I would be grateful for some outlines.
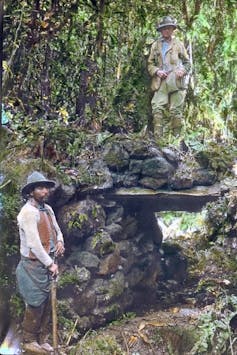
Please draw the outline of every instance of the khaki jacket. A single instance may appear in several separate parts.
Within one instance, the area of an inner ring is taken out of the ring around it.
[[[185,89],[184,84],[184,78],[176,79],[175,74],[175,70],[181,67],[185,69],[187,74],[190,69],[190,63],[188,55],[183,43],[179,40],[175,38],[172,38],[170,45],[166,53],[165,58],[165,63],[163,63],[162,56],[162,39],[159,39],[154,42],[151,47],[150,54],[148,58],[148,72],[152,78],[151,87],[152,91],[157,91],[161,84],[161,79],[156,74],[157,70],[161,69],[169,71],[171,75],[169,75],[165,81],[169,80],[173,83],[174,80],[177,87],[176,90]]]

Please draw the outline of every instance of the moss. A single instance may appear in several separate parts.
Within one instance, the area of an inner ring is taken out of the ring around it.
[[[94,205],[92,208],[92,212],[91,212],[93,217],[96,218],[98,217],[100,211],[100,207],[98,205]]]
[[[122,326],[126,324],[130,320],[135,318],[136,317],[136,313],[132,312],[126,312],[125,314],[124,312],[120,318],[115,320],[110,323],[113,325],[118,326]]]
[[[5,149],[9,140],[9,135],[7,131],[4,127],[0,127],[0,161],[2,161],[7,155],[9,153],[7,149]]]
[[[71,305],[72,299],[68,299],[66,300],[58,300],[57,305],[58,320],[60,328],[67,331],[71,331],[72,330],[74,326],[75,320],[78,316],[77,315],[73,310],[72,303]]]
[[[74,285],[79,283],[79,278],[77,273],[76,270],[74,270],[70,272],[64,272],[60,277],[58,282],[58,286],[61,288],[65,287],[67,285]]]
[[[207,210],[205,223],[206,227],[206,231],[209,236],[209,240],[214,240],[218,234],[218,233],[222,233],[223,230],[225,230],[226,226],[229,222],[227,214],[228,204],[228,200],[224,197],[225,198],[221,198],[217,201],[207,204],[206,208]]]
[[[107,307],[106,311],[107,311],[106,313],[111,315],[114,318],[118,317],[121,313],[121,309],[119,305],[117,304],[113,304],[111,305],[108,307]]]
[[[71,319],[64,317],[61,313],[59,317],[58,316],[58,320],[60,327],[61,328],[62,328],[64,332],[66,331],[68,333],[72,330],[74,326],[74,322],[73,319]]]
[[[92,248],[95,249],[98,243],[100,243],[102,239],[102,234],[103,233],[99,232],[95,234],[94,235],[92,241]]]
[[[212,140],[214,141],[209,141],[203,149],[197,152],[196,157],[199,163],[203,165],[204,167],[208,167],[220,173],[226,174],[227,171],[231,169],[233,162],[236,156],[236,150],[234,146],[232,150],[228,145],[224,144],[226,143],[222,143]]]
[[[17,294],[13,294],[10,299],[10,311],[12,318],[16,320],[16,318],[18,319],[22,318],[23,314],[24,314],[25,306],[23,299]]]
[[[99,252],[100,256],[103,256],[107,254],[112,253],[115,251],[116,247],[115,243],[111,242],[105,242],[107,243],[103,243],[103,245],[101,247]]]
[[[192,326],[180,327],[176,326],[170,327],[155,328],[152,336],[152,340],[157,344],[160,344],[161,348],[165,345],[168,354],[183,354],[189,352],[197,341],[199,337],[199,332],[196,327]]]
[[[75,211],[71,213],[72,221],[71,219],[68,223],[68,228],[71,229],[75,228],[77,229],[81,229],[83,227],[84,223],[88,221],[88,216],[84,213],[82,213],[78,214],[77,211]]]
[[[209,257],[215,265],[223,269],[228,273],[228,269],[230,271],[237,271],[236,255],[228,255],[230,254],[226,253],[226,250],[221,247],[219,247],[215,245],[215,246],[210,249],[209,254],[210,254]]]
[[[113,288],[112,286],[109,290],[109,294],[111,298],[115,298],[120,296],[123,292],[123,287],[121,287],[121,284],[117,283],[113,283]]]
[[[74,349],[70,351],[70,355],[86,355],[90,354],[99,355],[124,355],[124,353],[119,345],[116,340],[114,336],[105,336],[99,335],[95,332],[89,334],[81,340],[80,341]]]
[[[97,171],[95,171],[92,169],[88,169],[88,166],[84,167],[79,167],[78,174],[78,183],[88,185],[100,185],[105,179],[105,178],[102,173],[98,173],[98,169]]]
[[[215,273],[217,279],[221,275],[222,278],[225,277],[235,282],[236,274],[237,270],[236,255],[229,255],[226,250],[222,248],[215,245],[209,249],[205,250],[206,251],[199,252],[198,259],[196,262],[196,272],[199,274],[206,272],[214,266],[216,271]]]
[[[99,232],[95,234],[94,235],[92,241],[92,248],[96,250],[98,249],[98,252],[100,256],[103,256],[110,253],[113,253],[116,247],[116,244],[111,240],[104,240],[104,236],[103,232]]]
[[[110,285],[109,288],[108,293],[111,299],[114,298],[118,297],[123,293],[124,289],[124,276],[121,272],[118,277],[116,277],[110,281]]]

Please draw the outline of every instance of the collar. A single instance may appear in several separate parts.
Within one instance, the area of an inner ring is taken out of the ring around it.
[[[164,42],[168,43],[169,44],[173,41],[174,37],[175,36],[172,36],[170,41],[168,42],[162,37],[161,36],[161,41]]]

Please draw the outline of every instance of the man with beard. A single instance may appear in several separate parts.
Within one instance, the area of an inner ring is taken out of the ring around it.
[[[55,262],[54,257],[64,254],[64,247],[63,236],[56,220],[55,215],[51,207],[45,203],[49,195],[50,188],[55,187],[55,182],[46,179],[41,173],[35,171],[28,176],[27,183],[22,189],[22,195],[27,201],[21,210],[17,218],[19,227],[21,259],[16,270],[17,284],[26,306],[23,323],[23,346],[26,351],[44,354],[44,353],[53,352],[53,348],[47,341],[49,333],[50,307],[50,287],[52,279],[58,274],[58,266]]]

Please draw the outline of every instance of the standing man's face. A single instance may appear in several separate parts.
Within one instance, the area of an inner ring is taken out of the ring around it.
[[[39,203],[44,203],[47,199],[49,195],[49,188],[45,186],[41,185],[43,186],[38,186],[34,188],[30,195]]]
[[[165,26],[167,27],[163,27],[160,31],[162,35],[162,37],[166,40],[170,40],[175,29],[173,26]]]

